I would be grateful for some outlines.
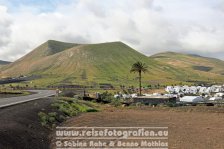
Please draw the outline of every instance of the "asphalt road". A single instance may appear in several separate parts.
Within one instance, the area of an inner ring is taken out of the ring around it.
[[[56,93],[56,91],[52,90],[29,90],[30,92],[34,92],[34,94],[25,96],[14,97],[8,98],[0,98],[0,108],[2,108],[18,104],[27,102],[43,98],[55,95]]]

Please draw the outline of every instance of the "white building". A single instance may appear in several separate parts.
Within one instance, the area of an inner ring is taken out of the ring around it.
[[[200,87],[198,93],[199,91],[199,95],[200,94],[206,93],[207,87]]]
[[[224,97],[224,93],[217,93],[213,96],[216,97]]]
[[[189,88],[189,94],[197,94],[198,92],[198,90],[196,86],[192,86],[190,87]]]
[[[212,97],[208,100],[213,101],[222,100],[222,97]]]
[[[193,86],[189,86],[185,85],[183,86],[167,86],[165,89],[165,91],[172,94],[174,93],[179,94],[179,93],[190,94],[206,94],[215,93],[224,92],[224,86],[214,85],[210,87]]]
[[[181,100],[179,101],[183,102],[192,103],[202,102],[205,100],[200,96],[185,96],[179,99]]]
[[[222,86],[214,85],[212,86],[211,87],[211,92],[215,93],[222,92],[224,91]]]
[[[170,93],[174,93],[174,87],[172,86],[167,86],[165,89],[166,92]]]

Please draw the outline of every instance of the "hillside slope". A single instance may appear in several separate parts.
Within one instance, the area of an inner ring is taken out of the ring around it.
[[[33,75],[38,76],[36,80],[32,81],[32,84],[44,86],[60,84],[77,84],[94,85],[100,83],[109,83],[117,85],[123,84],[130,85],[137,85],[138,81],[137,74],[130,73],[131,65],[137,61],[140,61],[147,64],[149,71],[143,75],[143,85],[156,84],[171,84],[183,82],[213,82],[223,80],[223,75],[224,71],[223,66],[223,61],[215,59],[175,53],[163,53],[148,57],[138,52],[125,44],[121,42],[113,42],[94,44],[80,44],[60,42],[60,41],[49,40],[36,48],[31,52],[20,59],[10,64],[5,66],[0,69],[0,77],[6,77],[24,75]]]
[[[186,54],[171,52],[163,52],[165,53],[161,53],[150,56],[150,58],[162,63],[167,64],[171,67],[174,67],[189,73],[188,78],[192,78],[193,75],[199,76],[194,78],[194,79],[206,81],[206,80],[209,81],[213,80],[214,82],[218,82],[222,80],[223,80],[224,74],[224,61],[218,59],[206,57],[203,57],[198,55]]]
[[[38,75],[42,77],[37,82],[44,85],[57,84],[73,83],[78,84],[83,83],[87,84],[104,83],[113,83],[117,84],[126,83],[135,84],[138,82],[132,80],[136,80],[137,74],[130,74],[131,65],[137,61],[141,61],[145,63],[149,66],[150,71],[143,76],[143,81],[147,84],[149,80],[156,80],[165,82],[166,76],[173,76],[171,72],[167,72],[162,69],[160,63],[136,51],[122,42],[114,42],[95,44],[81,44],[67,43],[50,40],[44,43],[25,56],[11,64],[6,66],[1,69],[1,75],[7,76],[30,75]],[[167,79],[168,82],[173,79]]]

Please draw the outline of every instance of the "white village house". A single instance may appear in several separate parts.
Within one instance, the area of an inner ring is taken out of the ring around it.
[[[181,94],[179,93],[188,94],[195,94],[193,95],[200,94],[206,94],[215,93],[224,92],[224,86],[218,85],[214,85],[210,87],[194,86],[189,86],[186,85],[182,86],[167,86],[165,89],[165,91],[171,94]]]
[[[181,102],[192,103],[202,102],[205,100],[200,96],[185,96],[181,98],[180,99]]]
[[[210,100],[208,101],[215,101],[222,100],[222,97],[212,97],[208,99]]]

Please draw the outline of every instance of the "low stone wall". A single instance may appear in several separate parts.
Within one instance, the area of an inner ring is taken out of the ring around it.
[[[169,102],[176,103],[176,99],[175,97],[171,98],[165,97],[158,97],[160,98],[156,97],[146,97],[142,96],[144,97],[137,97],[133,98],[133,102],[136,103],[141,102],[139,103],[148,104],[153,104],[168,103],[168,102],[171,103]]]

